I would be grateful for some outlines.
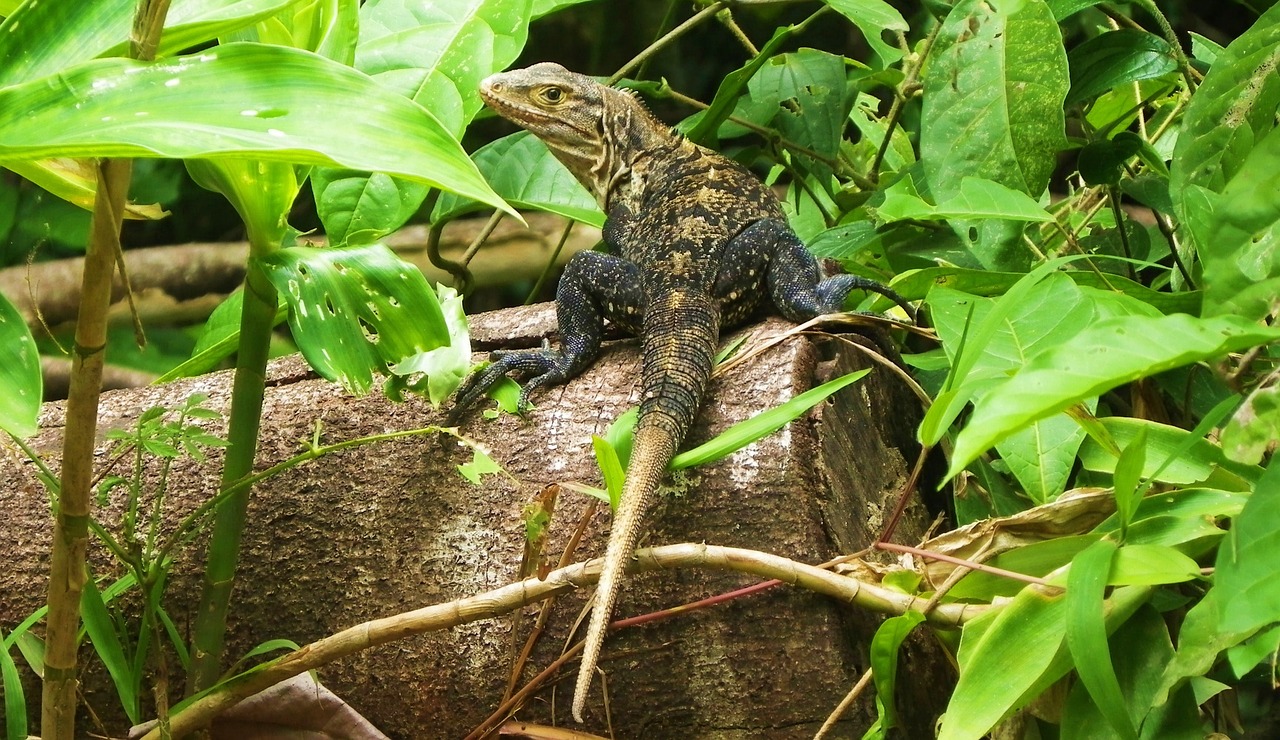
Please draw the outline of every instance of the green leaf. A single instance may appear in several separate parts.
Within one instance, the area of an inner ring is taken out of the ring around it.
[[[780,405],[734,425],[712,439],[693,449],[677,455],[670,465],[670,470],[677,470],[713,462],[773,433],[818,404],[834,393],[866,376],[871,369],[865,369],[844,375],[798,395]]]
[[[341,383],[350,393],[361,394],[370,389],[373,371],[384,372],[389,365],[446,344],[449,340],[448,329],[436,297],[417,268],[403,261],[382,244],[365,247],[322,249],[299,247],[277,250],[261,260],[266,275],[290,304],[289,321],[295,340],[313,368],[325,378]]]
[[[1242,678],[1264,660],[1270,658],[1280,650],[1280,625],[1275,625],[1260,632],[1244,642],[1228,649],[1226,653],[1233,672],[1237,678]]]
[[[1224,632],[1235,633],[1251,632],[1280,620],[1280,558],[1275,557],[1280,550],[1280,530],[1275,525],[1280,519],[1280,463],[1272,461],[1240,515],[1234,519],[1231,528],[1219,549],[1215,572],[1215,589],[1219,591],[1218,601],[1220,629]]]
[[[789,26],[776,29],[772,37],[759,52],[741,68],[731,72],[722,79],[711,103],[707,109],[685,119],[677,128],[695,143],[707,144],[712,136],[735,110],[744,89],[759,70],[794,34],[794,27]]]
[[[617,452],[605,439],[597,435],[592,435],[592,444],[597,463],[602,473],[608,495],[608,501],[612,510],[616,511],[621,495],[625,474]]]
[[[241,316],[243,305],[243,288],[236,290],[214,309],[207,320],[189,359],[174,367],[157,378],[155,383],[159,384],[183,377],[192,377],[209,372],[237,350],[239,345]],[[279,306],[272,326],[278,326],[288,318],[288,305],[283,296],[278,294]]]
[[[1110,657],[1107,640],[1103,599],[1112,560],[1118,547],[1112,542],[1103,538],[1087,548],[1074,558],[1068,576],[1065,613],[1066,621],[1066,642],[1075,663],[1077,672],[1092,698],[1113,729],[1122,737],[1136,740],[1137,734],[1126,712],[1122,693]]]
[[[1199,578],[1201,574],[1200,566],[1194,560],[1172,546],[1133,544],[1120,548],[1113,559],[1106,585],[1161,585],[1187,582]]]
[[[44,78],[0,90],[0,162],[60,156],[207,158],[233,156],[306,164],[334,164],[386,172],[418,180],[503,207],[458,144],[427,111],[387,91],[361,73],[311,53],[279,47],[237,42],[195,55],[148,63],[122,59],[96,60],[72,67],[58,75],[55,84]],[[337,116],[332,111],[360,109],[361,115]]]
[[[1113,138],[1092,141],[1079,151],[1077,166],[1081,176],[1089,185],[1119,185],[1125,164],[1143,148],[1144,141],[1139,137],[1128,132],[1122,132]]]
[[[38,430],[38,419],[43,393],[41,368],[38,350],[24,318],[8,299],[0,294],[0,346],[6,347],[7,360],[0,362],[0,429],[19,438],[29,437]]]
[[[1243,507],[1248,494],[1201,488],[1184,488],[1166,493],[1146,497],[1140,501],[1127,535],[1128,548],[1138,544],[1188,548],[1198,541],[1210,541],[1214,544],[1225,533],[1215,522],[1236,516]],[[1119,531],[1118,520],[1114,515],[1093,530],[1099,534]]]
[[[478,449],[473,449],[473,457],[471,462],[458,465],[457,469],[462,476],[474,485],[480,485],[482,476],[488,474],[495,474],[502,473],[503,469],[489,456]]]
[[[1275,197],[1280,190],[1280,128],[1273,128],[1249,153],[1217,199],[1206,232],[1209,241],[1199,253],[1205,269],[1205,314],[1231,314],[1254,318],[1266,317],[1274,309],[1276,296],[1280,291],[1280,198]]]
[[[1142,426],[1123,449],[1116,463],[1113,478],[1114,491],[1117,505],[1117,517],[1120,523],[1120,531],[1123,536],[1141,498],[1142,490],[1138,489],[1142,471],[1145,467],[1146,457],[1147,428]]]
[[[598,227],[603,226],[605,217],[594,198],[550,152],[541,140],[524,130],[485,145],[475,152],[472,158],[493,189],[505,200],[514,206],[549,212]],[[441,195],[431,217],[432,222],[447,221],[483,207],[481,203],[452,195]]]
[[[451,287],[436,285],[436,297],[445,321],[450,339],[448,344],[407,358],[391,367],[392,379],[387,382],[388,397],[399,398],[401,388],[410,388],[421,394],[425,382],[428,400],[436,407],[451,395],[465,377],[469,369],[471,358],[471,349],[468,327],[462,297]],[[408,376],[423,374],[423,379],[412,383]]]
[[[1218,57],[1188,104],[1173,156],[1170,187],[1178,217],[1208,271],[1224,269],[1216,263],[1240,260],[1248,250],[1235,240],[1225,248],[1215,242],[1210,233],[1208,218],[1216,198],[1241,170],[1254,147],[1276,127],[1275,115],[1280,104],[1280,86],[1275,71],[1280,64],[1280,3],[1265,11],[1249,30],[1239,36]],[[1264,163],[1258,160],[1249,179],[1266,174]],[[1213,302],[1220,307],[1230,295],[1227,285]],[[1248,195],[1236,195],[1236,199],[1249,200]]]
[[[1189,485],[1216,478],[1219,485],[1242,488],[1259,477],[1261,471],[1256,467],[1235,463],[1227,459],[1220,447],[1198,435],[1181,428],[1141,419],[1112,417],[1097,420],[1107,435],[1115,444],[1128,447],[1140,433],[1147,435],[1146,452],[1141,477],[1178,485]],[[1106,449],[1102,443],[1091,437],[1084,442],[1079,453],[1082,466],[1089,470],[1113,474],[1117,465],[1117,456]]]
[[[771,113],[766,124],[774,127],[783,138],[817,152],[827,160],[833,160],[838,156],[852,99],[847,84],[844,58],[811,48],[803,49],[769,58],[748,84],[749,95],[742,105],[761,107]],[[832,175],[832,169],[826,161],[798,153],[794,159],[823,182]]]
[[[938,740],[960,740],[981,737],[1009,711],[1014,708],[1028,691],[1049,669],[1064,639],[1065,600],[1061,597],[1046,597],[1034,589],[1023,589],[1008,605],[991,616],[981,616],[967,623],[962,634],[959,654],[960,676],[945,713]]]
[[[136,2],[132,0],[99,0],[87,5],[59,2],[25,2],[0,24],[0,87],[18,84],[56,73],[68,66],[100,56],[122,54],[130,34]],[[169,10],[157,55],[166,56],[197,45],[276,13],[297,0],[175,0]]]
[[[80,607],[84,626],[98,656],[107,669],[115,686],[123,709],[131,722],[136,725],[140,720],[141,714],[138,690],[142,676],[133,674],[131,665],[127,659],[115,626],[94,579],[90,577],[86,581],[82,590]]]
[[[883,40],[882,33],[886,31],[894,31],[905,32],[909,30],[908,24],[897,10],[882,0],[823,0],[828,5],[851,21],[859,29],[878,60],[877,68],[884,69],[901,59],[902,53],[896,46],[892,46]]]
[[[925,71],[920,150],[931,194],[939,203],[957,196],[963,177],[970,176],[991,180],[1036,198],[1045,190],[1059,151],[1066,146],[1063,102],[1068,88],[1067,62],[1059,29],[1046,4],[1022,0],[962,0],[954,6],[944,22]],[[1021,226],[1015,222],[954,220],[951,227],[984,266],[990,269],[1024,269],[1030,262],[1020,240]]]
[[[355,65],[386,89],[428,108],[454,138],[459,137],[483,105],[478,91],[480,80],[513,62],[525,45],[531,6],[529,0],[457,0],[446,3],[424,3],[407,0],[380,0],[364,3],[360,11],[360,36]],[[342,171],[323,170],[316,173],[314,187],[320,216],[335,243],[368,244],[402,225],[419,208],[428,191],[419,183],[404,183],[390,178],[351,171],[387,169],[354,166]]]
[[[1280,329],[1259,326],[1247,320],[1232,316],[1199,319],[1181,314],[1166,316],[1128,316],[1104,319],[1087,327],[1068,340],[1034,356],[1010,379],[1001,383],[977,404],[972,418],[957,437],[948,477],[952,476],[997,441],[1025,425],[1128,382],[1197,361],[1211,359],[1280,338]]]
[[[1158,77],[1177,71],[1177,64],[1172,49],[1164,39],[1148,32],[1127,28],[1104,33],[1086,41],[1068,52],[1068,59],[1072,84],[1066,100],[1067,105],[1090,98],[1124,84]]]
[[[958,191],[950,198],[933,207],[915,194],[909,177],[904,177],[885,191],[885,201],[876,210],[876,215],[886,223],[905,220],[938,220],[998,218],[1018,221],[1045,222],[1054,220],[1036,201],[1020,191],[1012,189],[993,181],[975,177],[963,177]]]
[[[24,690],[16,665],[11,656],[9,646],[2,629],[0,629],[0,685],[3,689],[5,717],[5,737],[14,740],[20,740],[28,736],[28,723]]]
[[[1096,5],[1102,0],[1046,0],[1046,4],[1051,10],[1056,21],[1061,21],[1079,11]]]
[[[1258,388],[1251,393],[1222,430],[1221,442],[1225,455],[1232,460],[1246,464],[1258,464],[1275,440],[1280,439],[1280,386],[1272,385]]]
[[[897,276],[893,283],[894,290],[909,300],[923,300],[933,287],[944,287],[980,296],[996,296],[1005,293],[1023,277],[1025,273],[989,271],[949,266],[908,271]],[[1200,292],[1192,291],[1174,294],[1153,290],[1141,284],[1116,275],[1100,275],[1093,271],[1072,270],[1063,272],[1078,285],[1097,289],[1135,298],[1165,313],[1199,313],[1201,302]]]
[[[870,661],[878,699],[883,709],[883,729],[887,730],[900,725],[895,706],[895,693],[899,651],[902,643],[915,627],[925,620],[924,614],[914,611],[909,611],[903,615],[886,619],[876,630],[870,645]]]

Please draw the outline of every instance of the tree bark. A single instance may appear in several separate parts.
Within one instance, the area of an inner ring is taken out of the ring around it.
[[[589,441],[637,401],[638,351],[635,341],[608,342],[598,363],[571,384],[542,392],[529,419],[469,417],[461,431],[484,446],[512,477],[487,475],[478,487],[465,481],[454,467],[471,460],[471,452],[448,436],[420,437],[352,449],[289,470],[255,487],[227,642],[235,656],[268,639],[287,638],[302,644],[370,619],[480,593],[517,580],[524,539],[523,508],[545,484],[578,481],[600,486]],[[610,635],[586,729],[628,737],[810,737],[868,666],[868,644],[881,617],[784,585],[756,595]],[[815,564],[871,544],[915,461],[919,404],[895,375],[875,365],[869,376],[781,431],[726,458],[679,476],[651,519],[649,545],[690,541],[757,549]],[[321,681],[392,737],[462,737],[501,701],[512,659],[512,619],[477,622],[372,649],[319,671]],[[310,373],[295,357],[270,366],[259,469],[296,455],[320,422],[324,442],[441,423],[442,415],[420,401],[392,404],[376,393],[357,400]],[[835,340],[796,336],[740,364],[713,381],[690,447],[833,376],[868,365],[848,334]],[[9,630],[40,605],[49,538],[48,500],[29,463],[6,441],[0,451],[0,540],[9,569],[0,571],[0,625]],[[910,737],[929,736],[953,681],[950,668],[929,639],[909,640],[899,674],[899,704]],[[740,574],[689,569],[634,575],[624,587],[616,618],[643,614],[740,588],[757,580]],[[192,393],[208,393],[211,407],[226,409],[231,375],[220,373],[161,386],[105,394],[100,427],[127,427],[150,405],[175,406]],[[554,312],[544,305],[475,316],[472,339],[481,348],[534,345],[554,327]],[[216,491],[220,459],[215,455],[203,465],[183,460],[172,472],[164,519],[172,524]],[[524,675],[526,680],[558,657],[589,591],[554,601],[548,627]],[[165,604],[180,628],[186,626],[198,595],[195,553],[186,553],[174,567]],[[546,551],[555,562],[589,502],[568,489],[561,491]],[[518,715],[528,721],[568,724],[568,696],[557,681]],[[50,403],[33,447],[55,467],[64,407]],[[105,672],[96,667],[85,678],[87,698],[99,716],[119,716]],[[833,737],[858,737],[876,717],[870,691],[839,723]],[[577,559],[600,554],[608,531],[608,514],[596,513]],[[914,542],[930,522],[922,505],[913,502],[895,539]],[[748,329],[754,341],[789,328],[773,319]],[[98,516],[108,525],[118,522],[118,501]],[[114,567],[97,551],[95,574],[108,575]],[[520,646],[533,622],[533,608],[521,623]],[[608,688],[607,718],[601,685]],[[574,662],[558,678],[570,679]]]

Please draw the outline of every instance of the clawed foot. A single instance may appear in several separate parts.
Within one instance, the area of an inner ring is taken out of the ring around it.
[[[817,290],[819,303],[823,308],[823,313],[837,313],[843,311],[843,303],[849,292],[857,289],[876,293],[889,299],[904,310],[913,323],[917,321],[916,311],[904,298],[891,289],[873,280],[846,273],[830,277],[819,284]]]
[[[540,387],[564,382],[567,378],[567,363],[560,352],[550,349],[545,341],[542,349],[495,351],[490,355],[492,362],[484,368],[471,374],[460,386],[455,396],[456,400],[445,420],[448,425],[455,425],[462,416],[498,382],[509,375],[528,376],[529,380],[522,385],[516,411],[523,416],[531,407],[529,400],[531,392]]]

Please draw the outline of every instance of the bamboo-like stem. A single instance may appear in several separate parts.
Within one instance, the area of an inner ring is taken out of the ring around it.
[[[91,516],[91,495],[98,409],[105,356],[107,321],[114,271],[121,248],[119,238],[132,170],[131,159],[116,159],[97,162],[98,183],[82,277],[81,302],[77,312],[73,365],[69,388],[58,499],[54,517],[46,625],[41,720],[41,735],[47,740],[69,740],[74,737],[78,682],[76,665],[81,596],[87,576],[85,564]],[[170,0],[145,0],[136,10],[130,41],[130,57],[146,61],[154,58]]]
[[[277,307],[277,293],[263,271],[258,260],[250,258],[246,277],[240,331],[239,353],[233,383],[227,447],[220,487],[225,490],[252,472],[259,432],[269,346]],[[192,640],[192,660],[187,682],[187,693],[192,694],[212,686],[220,675],[226,620],[236,569],[250,490],[246,487],[227,497],[218,507],[210,539],[202,592]],[[254,243],[251,248],[255,254],[270,251],[271,247]]]
[[[42,736],[48,740],[69,740],[73,737],[78,685],[76,663],[80,614],[79,603],[86,577],[85,559],[87,548],[98,409],[115,254],[119,249],[119,231],[132,168],[131,160],[102,160],[98,166],[98,188],[83,273],[63,446],[60,490],[54,521],[45,642],[42,718]]]

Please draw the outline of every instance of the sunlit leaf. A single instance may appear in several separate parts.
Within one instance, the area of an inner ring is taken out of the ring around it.
[[[38,349],[24,318],[8,299],[0,294],[0,345],[6,348],[7,359],[0,363],[0,429],[20,438],[31,436],[38,430],[37,422],[43,393],[42,376]]]
[[[1280,531],[1274,524],[1280,520],[1280,463],[1272,461],[1240,515],[1233,520],[1232,526],[1219,550],[1215,573],[1215,587],[1219,592],[1218,604],[1221,630],[1225,632],[1251,632],[1261,627],[1280,621],[1280,558],[1275,557],[1280,550]]]
[[[919,197],[910,186],[910,178],[905,177],[885,191],[885,201],[876,210],[877,216],[885,222],[908,220],[939,220],[999,218],[1020,221],[1044,222],[1054,220],[1036,201],[1024,193],[992,181],[976,177],[963,177],[957,192],[936,206],[931,205]]]
[[[1077,672],[1092,698],[1119,737],[1136,740],[1137,734],[1125,710],[1123,698],[1108,649],[1103,600],[1112,559],[1117,549],[1115,543],[1102,538],[1091,545],[1074,558],[1068,575],[1065,612],[1066,626],[1066,642],[1075,663]]]
[[[93,156],[190,158],[233,156],[285,162],[341,165],[386,172],[419,180],[501,206],[461,148],[429,113],[352,69],[304,51],[239,42],[194,55],[149,63],[114,58],[87,62],[64,71],[49,85],[42,79],[0,90],[0,162],[61,156]],[[338,116],[333,111],[359,108],[360,115]]]
[[[299,247],[279,250],[262,259],[267,276],[290,304],[289,320],[295,340],[313,368],[322,376],[341,383],[351,393],[360,394],[370,389],[373,372],[385,372],[388,366],[445,344],[450,340],[447,327],[436,297],[417,268],[400,259],[383,245],[364,247],[321,249]]]
[[[953,475],[997,441],[1017,429],[1122,384],[1197,361],[1219,357],[1227,353],[1280,339],[1280,329],[1260,326],[1234,315],[1200,319],[1181,314],[1157,317],[1131,316],[1105,319],[1083,329],[1072,338],[1030,358],[1016,374],[986,395],[976,406],[973,417],[957,437],[949,475]]]
[[[925,70],[920,152],[932,197],[942,203],[958,194],[961,181],[966,176],[985,178],[1038,198],[1045,188],[1059,152],[1064,146],[1064,102],[1069,80],[1061,33],[1048,7],[1041,3],[990,3],[979,0],[962,0],[953,7],[944,22]],[[984,266],[990,269],[1022,269],[1031,260],[1020,240],[1021,224],[1002,220],[952,220],[951,227]]]

